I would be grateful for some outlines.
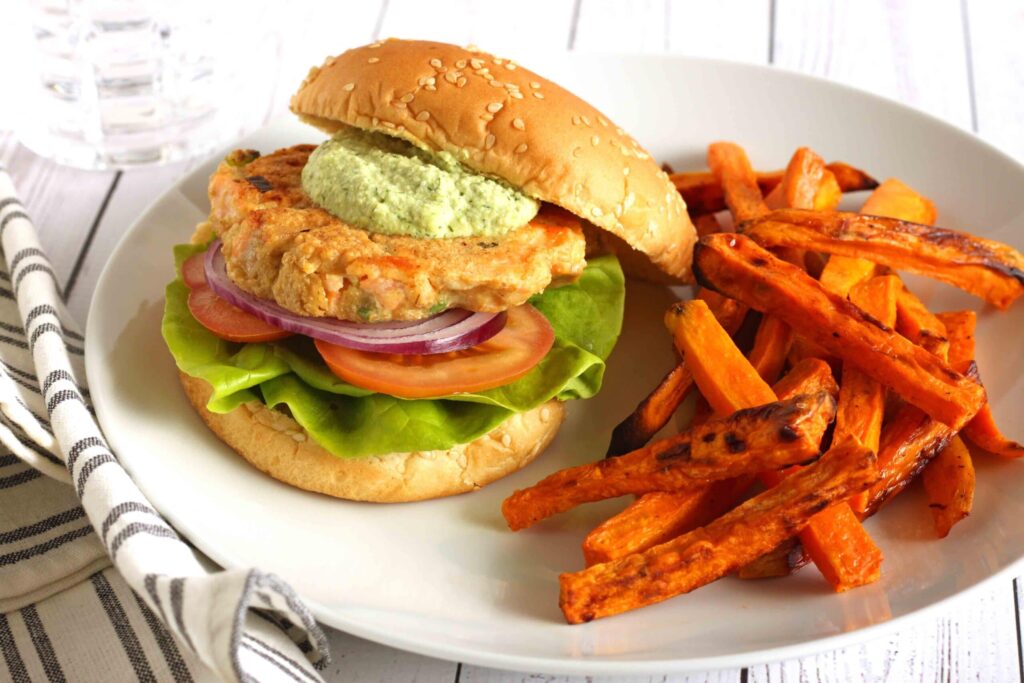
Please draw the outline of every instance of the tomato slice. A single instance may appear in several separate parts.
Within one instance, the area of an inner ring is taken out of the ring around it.
[[[191,289],[187,303],[189,310],[199,323],[215,335],[228,341],[237,342],[266,342],[279,340],[291,336],[291,333],[276,327],[218,297],[206,284]]]
[[[333,373],[340,378],[354,385],[377,392],[405,398],[430,398],[458,393],[480,391],[508,384],[524,375],[541,361],[553,345],[555,336],[551,325],[541,313],[531,306],[523,305],[509,310],[506,326],[496,335],[487,341],[472,348],[442,354],[422,355],[382,354],[351,349],[315,339],[316,347]]]
[[[193,255],[184,261],[181,268],[183,281],[189,289],[193,289],[207,285],[205,273],[205,252],[201,252]]]

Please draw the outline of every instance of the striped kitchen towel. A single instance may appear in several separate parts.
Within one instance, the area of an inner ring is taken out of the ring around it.
[[[326,639],[308,610],[289,587],[274,576],[257,570],[217,570],[204,564],[145,498],[109,449],[93,415],[83,369],[83,339],[62,300],[57,279],[7,173],[0,166],[0,243],[4,258],[0,268],[0,580],[0,679],[19,681],[40,680],[89,679],[84,672],[102,666],[106,680],[200,680],[211,676],[230,681],[319,681],[318,669],[327,661]],[[116,646],[123,654],[100,659],[98,653]],[[104,645],[86,646],[103,635],[114,636]],[[113,669],[119,660],[128,667],[119,672]],[[115,567],[101,571],[109,557]]]

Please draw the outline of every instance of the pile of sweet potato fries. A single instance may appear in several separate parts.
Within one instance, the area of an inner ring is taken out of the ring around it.
[[[1024,256],[1010,246],[936,226],[935,204],[896,178],[879,184],[864,172],[842,163],[827,164],[812,149],[798,148],[784,171],[755,173],[743,148],[723,141],[708,146],[708,172],[671,174],[701,235],[694,253],[695,299],[673,304],[665,319],[681,361],[615,430],[605,459],[563,470],[507,498],[502,509],[510,528],[518,530],[583,503],[632,494],[637,500],[590,532],[583,544],[585,570],[560,575],[560,605],[568,623],[579,623],[627,611],[685,593],[735,571],[741,579],[788,575],[811,561],[836,592],[878,580],[884,555],[861,524],[920,474],[939,538],[970,513],[976,481],[970,453],[961,436],[981,451],[1008,458],[1024,456],[1024,447],[1004,437],[995,426],[974,361],[974,311],[932,313],[903,283],[896,271],[915,273],[950,283],[1005,311],[1024,291]],[[649,443],[694,391],[693,423],[687,432]],[[844,193],[873,190],[859,213],[837,211]],[[724,227],[715,214],[727,209],[732,221]]]

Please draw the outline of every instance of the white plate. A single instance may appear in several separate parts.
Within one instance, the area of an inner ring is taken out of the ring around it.
[[[549,452],[524,470],[474,494],[423,503],[384,506],[343,502],[286,487],[253,470],[210,434],[184,400],[159,332],[164,286],[172,277],[171,245],[185,241],[206,210],[205,181],[215,162],[211,160],[162,196],[124,237],[101,276],[89,316],[86,366],[100,420],[115,450],[149,499],[197,546],[225,567],[256,566],[275,572],[295,586],[323,622],[367,638],[420,653],[498,667],[557,673],[635,673],[732,667],[844,645],[1010,571],[1024,551],[1024,464],[978,457],[978,486],[973,513],[943,541],[935,540],[924,498],[913,488],[866,525],[887,556],[881,582],[841,595],[832,594],[813,566],[786,580],[745,582],[730,578],[654,607],[580,626],[565,626],[557,608],[557,573],[582,567],[579,543],[587,530],[622,505],[621,501],[586,507],[515,535],[505,528],[498,508],[505,495],[561,467],[601,457],[612,429],[673,362],[669,340],[660,323],[669,292],[631,284],[625,334],[611,359],[606,385],[599,398],[570,405],[570,419]],[[1024,168],[968,134],[896,104],[839,86],[784,72],[723,63],[676,58],[586,56],[545,60],[541,69],[599,106],[661,158],[679,168],[702,168],[706,143],[729,138],[746,146],[757,168],[781,168],[797,145],[810,145],[829,159],[842,159],[883,177],[898,176],[937,200],[941,225],[967,229],[1024,247]],[[913,278],[912,285],[937,309],[979,308],[978,360],[1001,426],[1020,439],[1024,368],[1019,334],[1024,327],[1024,305],[1003,315],[946,286]],[[263,150],[319,139],[313,130],[285,121],[239,143]]]

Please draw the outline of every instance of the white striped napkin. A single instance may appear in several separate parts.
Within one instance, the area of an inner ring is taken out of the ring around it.
[[[71,678],[96,681],[85,673],[101,667],[105,680],[198,680],[214,675],[228,681],[319,681],[317,670],[327,661],[326,639],[309,612],[289,587],[272,575],[256,570],[210,571],[142,495],[108,447],[95,420],[84,383],[82,337],[63,303],[56,277],[6,171],[0,165],[0,242],[5,260],[0,266],[0,445],[0,546],[0,612],[21,611],[0,616],[0,650],[11,681],[35,680],[33,669],[49,680],[64,680],[66,671],[76,672]],[[112,646],[83,647],[84,641],[99,639],[101,633],[113,633],[124,655],[103,660],[96,653]],[[101,572],[108,553],[115,567]],[[119,660],[128,665],[122,672],[111,670]],[[69,586],[91,575],[88,585]],[[41,478],[40,472],[71,487]],[[156,679],[157,668],[171,674]]]

